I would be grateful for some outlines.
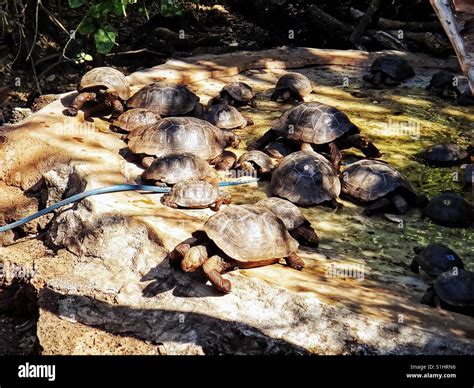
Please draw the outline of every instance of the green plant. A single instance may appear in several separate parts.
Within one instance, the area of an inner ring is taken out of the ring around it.
[[[127,17],[127,11],[128,7],[138,4],[138,0],[68,0],[70,8],[75,9],[83,7],[87,9],[86,15],[78,27],[77,32],[82,35],[93,39],[97,53],[104,54],[108,54],[113,48],[116,43],[118,31],[111,23],[111,16],[120,17]],[[185,0],[163,0],[161,1],[154,1],[157,3],[159,12],[166,17],[178,16],[182,14],[184,7]],[[138,7],[138,11],[143,14],[148,18],[148,8],[144,0]]]

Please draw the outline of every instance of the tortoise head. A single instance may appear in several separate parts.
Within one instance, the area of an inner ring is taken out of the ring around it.
[[[349,139],[350,143],[356,148],[361,149],[366,149],[369,145],[370,142],[367,136],[361,133],[350,136]]]
[[[229,130],[222,130],[222,131],[224,134],[224,136],[227,148],[228,147],[237,148],[239,145],[241,141],[241,137]]]
[[[184,257],[181,263],[181,267],[184,272],[192,272],[196,271],[200,267],[201,267],[208,258],[208,254],[205,246],[199,245],[197,246],[191,247]]]

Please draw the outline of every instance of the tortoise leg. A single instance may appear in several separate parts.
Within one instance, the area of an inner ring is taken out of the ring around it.
[[[314,151],[314,150],[311,145],[311,144],[304,142],[306,143],[301,143],[300,148],[301,151]]]
[[[276,101],[281,97],[282,91],[280,90],[275,90],[272,94],[270,98],[272,102],[273,101]]]
[[[462,96],[462,94],[458,87],[454,86],[452,86],[452,88],[456,95],[456,98],[458,98]]]
[[[124,107],[122,103],[119,99],[116,99],[111,102],[111,107],[113,110],[113,114],[112,112],[111,118],[116,118],[121,115],[124,111]]]
[[[182,260],[184,259],[184,257],[191,247],[191,245],[187,243],[183,243],[176,246],[173,251],[170,252],[169,257],[169,262],[171,267],[175,269],[176,269],[180,268]]]
[[[361,152],[368,158],[377,158],[382,156],[382,154],[376,146],[370,141],[369,140],[365,148],[361,149]]]
[[[181,269],[185,272],[193,272],[205,264],[206,260],[208,260],[209,255],[208,251],[208,247],[204,244],[200,245],[197,245],[190,247],[185,254],[181,263]]]
[[[418,274],[419,272],[419,265],[416,259],[417,258],[414,258],[411,263],[410,266],[410,270],[415,273]]]
[[[209,206],[211,210],[212,210],[216,212],[220,210],[220,206],[224,203],[224,198],[219,198],[218,200]]]
[[[216,170],[221,171],[227,171],[231,169],[234,165],[237,159],[237,156],[232,152],[228,151],[224,151],[223,153],[209,162],[211,165],[215,165]]]
[[[371,204],[364,209],[363,213],[367,216],[371,216],[377,213],[379,213],[389,208],[393,205],[392,201],[388,198],[384,197],[376,200]]]
[[[447,85],[443,87],[441,91],[441,98],[446,99],[448,99],[450,95],[450,87]]]
[[[326,202],[327,206],[329,206],[332,210],[333,208],[336,212],[341,210],[342,208],[343,210],[344,205],[336,200],[337,199],[333,199],[331,200]]]
[[[363,75],[363,80],[369,83],[372,83],[374,78],[374,75],[371,73]]]
[[[255,97],[253,98],[249,101],[249,106],[253,108],[257,108],[256,98]]]
[[[249,144],[248,143],[247,149],[250,150],[258,150],[262,149],[272,141],[277,139],[278,138],[278,134],[272,129],[271,129],[266,132],[258,139]]]
[[[305,267],[304,261],[294,252],[284,259],[289,267],[297,270],[300,271]]]
[[[66,109],[65,114],[68,116],[73,116],[73,117],[77,115],[79,109],[81,109],[83,105],[89,101],[95,100],[97,96],[96,93],[90,92],[85,92],[81,93],[75,98],[70,107]]]
[[[217,255],[215,255],[210,258],[204,263],[203,268],[204,272],[214,287],[221,291],[221,292],[228,293],[231,291],[231,282],[228,280],[222,277],[222,273],[227,269],[231,267],[230,263],[227,262]]]
[[[309,225],[304,225],[304,224],[292,230],[288,233],[299,242],[303,246],[316,248],[319,244],[319,239],[314,229]]]
[[[251,118],[247,116],[243,116],[246,121],[246,123],[240,128],[243,128],[247,126],[250,126],[254,124],[254,122]]]
[[[144,157],[143,157],[141,162],[142,162],[143,167],[147,169],[148,168],[149,168],[155,159],[154,157],[150,156],[146,156]]]
[[[389,86],[396,86],[400,84],[400,82],[390,77],[387,77],[386,75],[385,80],[385,84]]]
[[[430,287],[423,296],[421,300],[421,303],[432,307],[436,307],[436,293],[433,287]]]
[[[392,194],[391,200],[395,208],[399,214],[404,214],[408,211],[409,207],[407,202],[404,197],[398,194],[394,194],[393,196]]]
[[[301,94],[295,93],[295,100],[298,102],[303,102],[305,101],[303,97],[304,96],[299,95]]]
[[[332,142],[329,144],[329,148],[331,157],[331,162],[335,169],[338,174],[339,174],[342,157],[342,155],[339,148],[335,143],[336,142]]]
[[[175,208],[174,209],[178,208],[178,205],[176,203],[172,201],[168,195],[164,195],[163,197],[162,195],[161,202],[162,204],[171,208]]]

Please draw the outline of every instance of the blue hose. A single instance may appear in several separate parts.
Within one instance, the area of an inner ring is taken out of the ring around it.
[[[5,232],[22,225],[64,206],[83,199],[90,196],[109,193],[127,191],[145,191],[159,193],[166,193],[170,191],[170,187],[164,187],[144,185],[122,184],[105,187],[83,192],[72,196],[65,199],[22,219],[10,224],[5,225],[0,227],[0,232]],[[254,183],[258,181],[257,179],[256,179],[242,181],[222,182],[218,184],[220,187],[233,186]]]

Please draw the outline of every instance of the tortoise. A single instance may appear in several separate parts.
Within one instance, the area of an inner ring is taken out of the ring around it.
[[[474,311],[474,272],[461,269],[453,269],[443,273],[436,278],[433,283],[428,289],[422,298],[421,303],[434,307],[438,307],[464,314],[473,315]]]
[[[423,214],[430,219],[434,223],[449,227],[468,227],[474,219],[474,213],[473,206],[466,201],[463,197],[450,190],[446,190],[438,194],[431,199],[425,208]]]
[[[340,175],[340,179],[342,187],[342,193],[349,198],[368,205],[364,210],[364,214],[368,216],[384,211],[389,211],[394,210],[399,214],[405,214],[409,209],[409,205],[416,206],[421,206],[425,205],[427,201],[426,197],[417,195],[408,181],[404,178],[400,172],[388,164],[381,161],[373,160],[360,160],[349,165]]]
[[[217,177],[215,172],[206,161],[195,155],[190,153],[183,153],[181,154],[171,154],[157,158],[152,163],[141,175],[143,181],[149,183],[153,183],[158,186],[162,186],[167,184],[172,185],[181,182],[191,180],[204,180],[217,185]]]
[[[462,149],[459,145],[451,143],[447,143],[445,144],[437,144],[433,145],[422,151],[421,156],[424,160],[430,164],[443,167],[458,165],[465,163],[469,161],[471,155],[474,156],[474,146],[469,146],[466,150]]]
[[[197,239],[193,244],[182,243],[177,246],[170,257],[172,262],[176,263],[181,261],[181,268],[186,272],[192,272],[202,266],[204,272],[214,287],[225,293],[229,293],[231,289],[231,282],[220,275],[225,271],[234,268],[251,268],[278,263],[283,257],[290,268],[300,270],[304,269],[304,261],[297,255],[298,243],[288,232],[282,220],[265,208],[253,205],[230,205],[208,218],[201,231],[197,231],[192,235]]]
[[[414,70],[406,60],[402,58],[394,56],[381,56],[374,60],[370,68],[370,74],[363,75],[363,79],[376,87],[384,85],[389,86],[396,86],[402,81],[415,75]]]
[[[271,96],[271,101],[276,101],[280,98],[285,102],[290,100],[294,100],[298,102],[304,102],[304,97],[308,95],[312,92],[312,87],[311,83],[307,77],[302,74],[298,73],[288,73],[280,77],[273,92]]]
[[[129,133],[139,127],[144,126],[149,126],[154,124],[158,122],[161,118],[159,115],[146,109],[139,108],[135,108],[126,111],[120,115],[117,119],[112,122],[111,127],[114,131]]]
[[[256,109],[256,95],[251,86],[243,82],[231,82],[233,83],[226,84],[220,92],[219,95],[211,100],[211,105],[220,104],[226,104],[237,107],[240,107],[248,105]]]
[[[333,208],[337,208],[342,205],[337,202],[340,192],[341,186],[337,174],[327,159],[323,156],[313,151],[298,151],[283,158],[273,171],[270,185],[272,194],[286,199],[298,205],[307,206],[317,204],[322,204],[327,205]]]
[[[145,108],[161,116],[194,116],[198,117],[202,115],[204,108],[200,101],[199,97],[185,86],[181,85],[168,85],[161,83],[153,83],[138,90],[127,102],[127,108]]]
[[[223,129],[229,129],[243,128],[248,125],[252,125],[254,123],[251,119],[244,116],[234,107],[230,105],[224,104],[218,104],[211,106],[209,110],[206,115],[206,119],[211,123],[217,127]]]
[[[270,142],[266,147],[262,150],[271,157],[275,159],[280,160],[286,156],[294,152],[298,151],[298,147],[294,144],[283,138],[280,137]]]
[[[300,245],[308,247],[317,247],[319,243],[319,239],[315,231],[312,227],[310,222],[306,219],[300,209],[290,201],[276,197],[270,197],[257,202],[256,206],[265,207],[282,220],[291,236],[298,241]]]
[[[331,162],[339,172],[342,157],[341,150],[352,147],[360,149],[366,157],[375,158],[381,155],[379,151],[374,144],[370,142],[366,135],[361,134],[359,128],[350,121],[346,114],[331,106],[319,103],[302,103],[285,112],[282,116],[272,122],[272,128],[268,131],[259,139],[251,143],[247,149],[262,149],[271,141],[280,136],[297,143],[301,144],[302,149],[310,150],[313,148],[319,152],[329,152],[331,156]]]
[[[130,88],[127,78],[119,71],[110,67],[98,67],[89,71],[82,77],[78,87],[79,94],[76,96],[71,105],[64,113],[69,116],[76,116],[78,112],[87,101],[95,101],[113,109],[115,117],[119,115],[124,111],[123,103],[130,97]]]
[[[196,208],[196,209],[209,207],[212,211],[219,211],[221,204],[228,204],[232,201],[230,195],[220,190],[217,186],[205,181],[199,180],[191,181],[180,182],[176,184],[171,188],[170,192],[161,197],[161,202],[165,205],[174,208]]]
[[[444,70],[442,70],[433,74],[429,84],[426,88],[426,90],[432,90],[436,92],[440,98],[446,99],[450,97],[454,92],[458,99],[462,94],[457,85],[456,80],[457,80],[456,76],[452,73]]]
[[[419,273],[419,268],[425,271],[430,276],[434,278],[454,268],[464,269],[464,265],[460,257],[455,252],[445,245],[441,244],[431,244],[425,247],[414,247],[414,251],[416,255],[413,259],[410,268],[414,273]]]
[[[217,169],[224,170],[230,169],[234,164],[236,159],[236,155],[229,151],[224,151],[227,146],[237,147],[241,139],[231,131],[222,130],[214,126],[207,121],[192,117],[168,117],[151,126],[138,128],[130,133],[128,137],[129,140],[128,145],[130,151],[135,154],[142,156],[142,163],[145,167],[149,167],[154,158],[167,155],[188,152],[196,155],[216,166]]]
[[[249,172],[256,173],[261,176],[268,174],[273,170],[274,166],[272,161],[270,157],[266,154],[261,151],[256,150],[252,150],[244,153],[240,156],[234,168],[241,168]]]

